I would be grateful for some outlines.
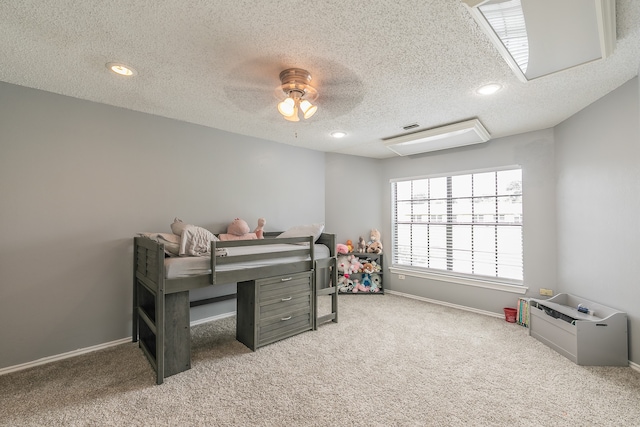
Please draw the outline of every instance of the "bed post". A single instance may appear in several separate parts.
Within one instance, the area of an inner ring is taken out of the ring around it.
[[[158,251],[157,256],[157,260],[161,273],[157,279],[158,288],[155,296],[156,298],[155,310],[156,322],[156,342],[157,384],[162,384],[164,379],[165,371],[165,285],[164,262],[164,252]],[[163,245],[160,246],[164,249]]]
[[[165,352],[167,346],[165,326],[166,320],[166,289],[164,269],[164,246],[147,238],[137,237],[134,240],[133,300],[132,337],[133,342],[138,342],[145,355],[156,370],[156,384],[162,384],[165,376],[166,357]],[[188,311],[188,294],[186,304]]]
[[[330,257],[314,261],[314,330],[317,330],[318,324],[331,320],[334,324],[338,322],[338,302],[337,281],[336,238],[335,234],[323,233],[317,242],[328,246],[330,251]],[[318,307],[317,302],[320,295],[331,295],[331,313],[319,317],[317,311]],[[326,273],[321,276],[325,279],[328,273],[330,280],[330,287],[319,289],[319,277],[322,272]]]
[[[133,287],[132,322],[132,342],[138,342],[138,296],[136,270],[137,272],[137,263],[138,251],[137,240],[138,239],[134,238],[133,259]]]

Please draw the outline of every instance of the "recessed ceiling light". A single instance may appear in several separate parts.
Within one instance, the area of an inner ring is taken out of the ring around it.
[[[483,86],[482,86],[476,90],[477,93],[483,95],[490,95],[495,93],[501,89],[502,87],[500,84],[496,83],[491,83]]]
[[[346,132],[340,131],[335,131],[331,133],[331,136],[335,138],[342,138],[346,136],[347,135]]]
[[[111,62],[106,64],[106,67],[111,71],[119,75],[126,76],[133,76],[137,74],[136,70],[126,65],[119,63]]]

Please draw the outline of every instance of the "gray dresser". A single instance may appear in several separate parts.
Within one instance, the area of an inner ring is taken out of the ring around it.
[[[279,276],[237,283],[237,315],[236,338],[252,350],[285,338],[313,329],[315,311],[313,281],[312,272],[305,272],[296,274]]]

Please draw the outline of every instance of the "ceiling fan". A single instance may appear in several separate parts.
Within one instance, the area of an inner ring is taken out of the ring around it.
[[[318,92],[310,83],[312,79],[311,74],[306,70],[299,68],[289,68],[282,71],[279,76],[282,84],[276,90],[276,96],[282,100],[277,106],[278,111],[286,120],[295,122],[300,120],[300,112],[304,119],[308,119],[314,115],[318,109],[317,105],[312,104],[318,97]]]
[[[242,110],[271,121],[276,111],[284,111],[283,117],[287,120],[300,123],[305,122],[312,123],[318,120],[307,121],[302,119],[307,119],[319,110],[323,120],[340,116],[348,113],[363,102],[365,86],[358,76],[341,64],[320,58],[304,58],[296,60],[294,58],[260,57],[240,63],[226,73],[224,90],[228,99]],[[297,108],[297,113],[293,114]]]

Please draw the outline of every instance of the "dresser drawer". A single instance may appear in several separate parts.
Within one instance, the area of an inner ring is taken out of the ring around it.
[[[258,346],[262,346],[312,329],[312,311],[308,308],[295,311],[286,316],[278,317],[274,317],[260,321],[258,328]]]
[[[302,310],[311,310],[312,296],[311,292],[303,292],[290,295],[286,297],[275,299],[270,299],[263,302],[259,302],[258,307],[258,318],[261,322],[273,318],[283,318],[289,316],[293,313]]]
[[[256,283],[258,287],[258,298],[260,303],[275,302],[292,297],[293,295],[312,291],[312,286],[311,275],[308,273],[297,274],[272,278],[257,280]]]

